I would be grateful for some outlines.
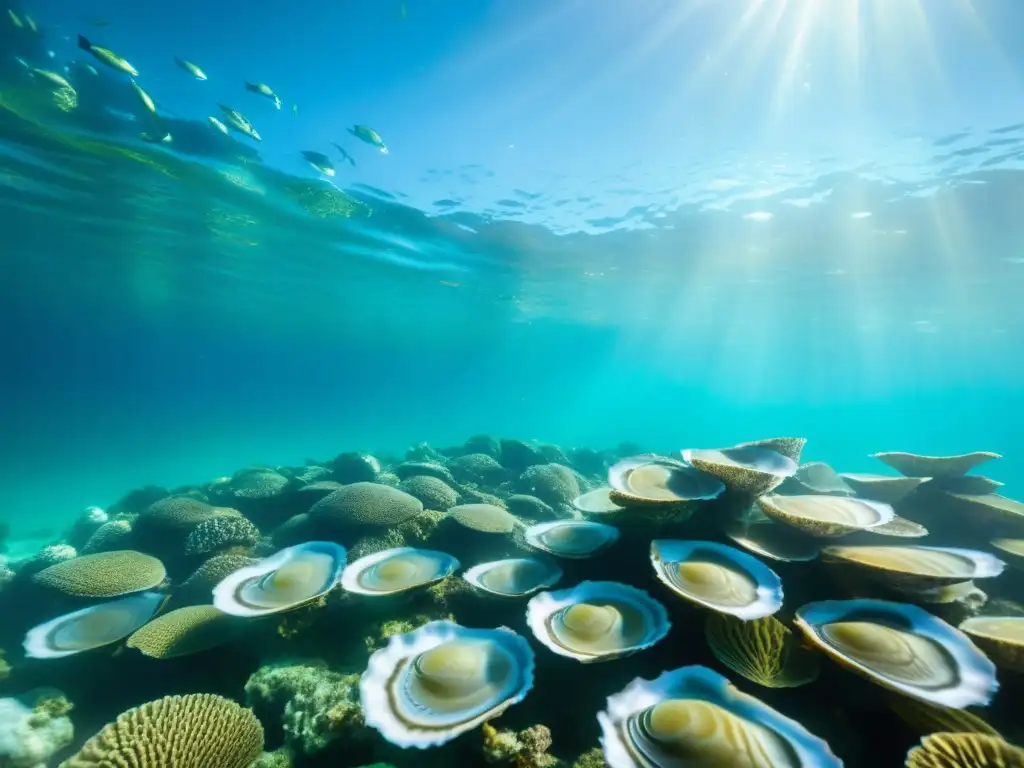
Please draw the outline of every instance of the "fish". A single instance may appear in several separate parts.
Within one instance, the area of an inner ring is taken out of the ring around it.
[[[32,33],[38,33],[38,26],[34,19],[30,16],[26,14],[23,14],[23,20]]]
[[[132,78],[131,81],[131,85],[141,100],[143,104],[149,112],[155,115],[157,114],[157,109],[154,101],[148,93]]]
[[[235,110],[219,103],[218,107],[225,113],[227,125],[257,141],[261,141],[261,137],[246,117]]]
[[[112,51],[111,50],[93,45],[88,39],[81,35],[78,35],[78,47],[90,53],[101,62],[114,69],[128,74],[134,77],[138,77],[138,72],[129,62]]]
[[[311,151],[301,151],[303,157],[312,167],[328,176],[334,176],[336,172],[328,157],[322,153]]]
[[[165,131],[161,134],[152,134],[143,132],[139,134],[139,138],[144,141],[150,143],[171,143],[172,139],[172,135],[168,132]]]
[[[354,160],[350,154],[342,147],[337,143],[331,142],[332,146],[338,151],[340,155],[343,160],[347,161],[354,167],[356,164]]]
[[[181,68],[190,74],[196,79],[202,81],[206,81],[208,78],[204,71],[194,63],[175,56],[174,59],[175,63]]]
[[[42,79],[59,88],[65,88],[74,91],[74,89],[68,80],[59,74],[51,71],[35,68],[31,68],[30,73],[34,76]]]
[[[15,56],[14,59],[16,63],[28,70],[32,69],[31,65],[23,58],[19,56]]]
[[[292,105],[292,114],[297,116],[298,112],[298,106],[295,102]]]
[[[361,125],[356,125],[349,129],[350,133],[363,141],[376,147],[384,154],[388,154],[388,150],[381,136],[373,129],[367,126]]]
[[[228,135],[229,131],[228,127],[221,121],[215,117],[209,116],[207,119],[212,126],[219,131],[225,135]]]
[[[252,83],[248,81],[245,81],[245,85],[246,89],[270,99],[274,104],[276,109],[281,109],[281,100],[270,87],[262,83]]]
[[[9,19],[10,17],[11,21],[15,28],[23,29],[25,25],[19,16],[12,10],[8,8]]]

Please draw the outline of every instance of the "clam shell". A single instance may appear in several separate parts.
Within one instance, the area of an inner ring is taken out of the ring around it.
[[[726,529],[726,535],[735,543],[750,552],[781,562],[807,562],[817,558],[822,547],[821,540],[804,533],[793,526],[777,523],[770,519],[752,522],[735,521]]]
[[[785,479],[794,476],[798,468],[797,461],[770,447],[756,444],[746,444],[732,448],[716,449],[687,449],[682,452],[683,460],[688,464],[718,479],[730,490],[756,496],[767,493],[780,485]]]
[[[999,454],[990,452],[974,452],[960,455],[942,456],[932,456],[901,452],[879,452],[871,455],[906,477],[925,478],[938,478],[962,476],[978,466],[994,459],[1002,458]]]
[[[801,725],[753,697],[738,691],[726,678],[703,666],[689,666],[665,672],[653,681],[637,678],[619,693],[608,698],[606,709],[598,715],[605,758],[611,768],[667,768],[671,766],[733,766],[747,768],[841,768],[842,763],[831,751],[827,743],[811,734]]]
[[[974,733],[935,733],[924,737],[920,745],[910,750],[905,763],[906,768],[1022,768],[1024,764],[1024,749],[1012,745],[997,736]]]
[[[877,502],[851,498],[821,495],[781,496],[762,496],[757,501],[763,512],[775,520],[793,526],[810,535],[825,538],[837,537],[858,531],[865,530],[890,522],[896,517],[891,506]]]
[[[574,520],[558,520],[529,526],[524,532],[524,539],[530,546],[557,556],[573,559],[581,559],[595,556],[615,543],[619,537],[619,531],[614,527],[597,522]]]
[[[616,582],[585,581],[569,589],[541,593],[530,599],[527,608],[527,622],[535,637],[553,652],[585,663],[608,660],[630,655],[653,645],[664,637],[671,626],[664,607],[644,591]]]
[[[516,633],[503,629],[469,629],[448,621],[434,621],[410,633],[393,636],[386,647],[373,654],[360,681],[360,699],[366,725],[376,729],[391,743],[403,747],[425,748],[441,745],[499,715],[510,706],[523,700],[534,684],[534,654],[527,641]]]
[[[395,594],[436,582],[456,571],[461,566],[457,559],[443,552],[409,547],[400,547],[381,551],[360,558],[345,568],[341,580],[341,586],[345,591],[361,595],[380,596]]]
[[[827,562],[839,563],[859,568],[899,588],[921,589],[925,590],[982,578],[991,578],[1001,574],[1005,564],[993,555],[978,550],[920,546],[831,546],[822,550],[822,558]]]
[[[842,665],[888,689],[936,705],[956,709],[974,705],[987,705],[998,687],[993,663],[973,645],[966,635],[923,609],[913,605],[876,600],[850,600],[811,603],[798,610],[795,623],[808,640]]]
[[[871,528],[867,532],[872,534],[902,538],[921,538],[929,534],[928,529],[922,525],[903,517],[896,516],[890,521]]]
[[[709,614],[705,624],[705,637],[713,654],[722,664],[756,684],[773,688],[797,687],[814,681],[819,673],[819,656],[802,647],[799,637],[772,615],[747,621],[730,615],[716,612]]]
[[[26,655],[35,658],[59,658],[115,643],[133,634],[153,617],[164,603],[165,595],[157,592],[144,592],[101,603],[63,615],[39,625],[28,631],[23,644]]]
[[[849,487],[831,466],[822,462],[808,462],[799,465],[792,479],[797,486],[803,489],[802,493],[850,496],[855,492]]]
[[[232,615],[248,617],[260,616],[295,609],[316,600],[331,590],[341,578],[346,562],[346,548],[331,542],[315,541],[288,547],[252,565],[238,569],[221,581],[213,590],[213,604],[223,612]]]
[[[991,540],[990,544],[1001,552],[1007,563],[1015,568],[1024,569],[1024,538],[1003,538]]]
[[[919,700],[893,694],[888,701],[889,708],[918,733],[923,734],[938,732],[967,733],[975,733],[999,736],[998,732],[982,718],[966,709],[949,709],[928,704]]]
[[[889,504],[893,504],[901,500],[923,483],[927,482],[929,478],[920,478],[898,477],[874,474],[852,473],[841,473],[840,478],[853,489],[858,497]]]
[[[613,489],[602,487],[583,493],[572,502],[573,507],[581,512],[588,514],[608,514],[618,512],[625,509],[611,500],[610,494]]]
[[[781,580],[772,570],[751,555],[729,546],[705,541],[656,540],[651,543],[650,558],[658,579],[678,595],[709,609],[749,620],[774,614],[782,605],[783,596]]]
[[[511,558],[480,564],[468,569],[462,577],[473,586],[486,592],[504,597],[520,597],[528,595],[540,589],[551,587],[562,578],[562,570],[555,565],[546,561],[534,558]]]
[[[1020,672],[1024,671],[1024,617],[1014,616],[979,616],[966,619],[958,628],[965,633],[984,651],[988,654],[999,667]]]
[[[716,478],[677,460],[650,454],[645,454],[621,460],[608,469],[609,483],[613,489],[611,499],[627,505],[638,504],[672,504],[717,498],[725,489],[723,483]]]

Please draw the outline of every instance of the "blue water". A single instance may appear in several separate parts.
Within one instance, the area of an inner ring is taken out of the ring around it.
[[[873,450],[958,452],[984,448],[1006,454],[991,474],[1007,482],[1023,475],[1020,396],[1024,235],[1020,216],[1024,155],[1021,29],[1024,10],[1006,2],[927,7],[912,0],[861,4],[860,17],[831,17],[815,2],[652,2],[628,12],[611,3],[410,3],[331,3],[293,16],[267,4],[209,7],[185,1],[173,13],[114,2],[87,11],[110,25],[90,28],[77,5],[28,6],[43,28],[39,37],[4,28],[3,90],[29,124],[6,112],[3,149],[2,416],[3,515],[17,530],[57,524],[87,504],[108,504],[132,486],[197,482],[251,463],[295,463],[353,448],[401,453],[411,443],[454,444],[479,431],[596,448],[629,439],[663,451],[788,433],[808,437],[808,452],[848,471],[871,471]],[[130,58],[178,138],[164,149],[135,139],[146,118],[121,75],[74,73],[81,106],[67,114],[52,107],[13,56],[44,66],[91,59],[72,45],[76,30]],[[290,176],[356,201],[349,218],[320,219],[277,192]],[[219,100],[244,111],[265,137],[262,143],[216,135],[204,121]],[[42,126],[61,135],[98,137],[165,165],[163,172],[129,158],[58,146]],[[330,180],[301,163],[300,148],[333,153],[328,141],[342,142],[357,161]],[[386,137],[388,156],[344,132],[352,122],[370,123]],[[285,101],[282,111],[240,88],[244,78],[270,81]],[[211,78],[200,84],[173,66],[175,54],[198,61]]]

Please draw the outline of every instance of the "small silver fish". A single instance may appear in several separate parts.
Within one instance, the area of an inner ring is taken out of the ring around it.
[[[138,72],[129,62],[112,51],[108,49],[96,46],[83,36],[79,34],[78,39],[78,47],[90,53],[101,62],[114,69],[128,74],[134,77],[138,77]]]
[[[19,56],[14,57],[15,62],[26,69],[31,70],[32,68],[30,64],[23,58]]]
[[[331,142],[332,146],[338,151],[340,155],[343,160],[347,161],[354,167],[356,164],[354,160],[350,154],[342,147],[337,143]]]
[[[150,143],[172,143],[172,135],[166,131],[161,134],[140,133],[139,138],[144,141]]]
[[[131,85],[147,110],[151,113],[155,115],[157,114],[157,109],[154,101],[148,93],[132,78],[131,81]]]
[[[257,141],[261,141],[261,137],[249,120],[240,113],[233,109],[219,103],[218,106],[224,113],[227,120],[227,125]]]
[[[228,135],[229,131],[228,127],[216,117],[210,116],[207,119],[212,126],[219,131],[225,135]]]
[[[59,74],[51,71],[36,68],[32,68],[30,72],[33,76],[37,77],[59,88],[65,88],[74,91],[74,89],[68,80]]]
[[[196,79],[202,81],[207,81],[207,76],[202,69],[193,63],[175,56],[174,59],[175,63],[181,68],[190,74]]]
[[[388,154],[388,150],[381,136],[373,129],[367,126],[361,125],[356,125],[349,129],[350,133],[363,141],[377,147],[383,154]]]
[[[311,151],[302,151],[301,153],[304,159],[315,169],[328,176],[334,176],[336,172],[328,157],[322,153]]]
[[[23,14],[23,20],[32,33],[38,33],[38,26],[34,19],[30,16],[26,14]]]
[[[24,24],[19,16],[12,10],[8,9],[9,18],[14,26],[19,29],[23,29],[25,25]]]
[[[276,109],[281,109],[281,100],[268,85],[261,83],[252,83],[248,81],[245,81],[245,85],[246,89],[270,99],[274,104]]]

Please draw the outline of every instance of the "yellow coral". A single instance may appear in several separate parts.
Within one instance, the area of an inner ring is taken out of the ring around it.
[[[157,558],[132,550],[122,550],[80,556],[49,566],[32,577],[36,583],[71,596],[97,598],[118,596],[151,589],[161,584],[167,576],[164,566]]]
[[[239,627],[240,621],[209,605],[180,607],[149,622],[129,637],[126,646],[137,649],[147,656],[162,659],[188,655],[210,649],[230,640]]]
[[[78,754],[61,764],[60,768],[106,768],[110,766],[130,766],[138,768],[246,768],[260,755],[263,745],[263,728],[251,711],[225,698],[210,694],[191,694],[183,696],[171,696],[144,704],[121,714],[86,743]]]

